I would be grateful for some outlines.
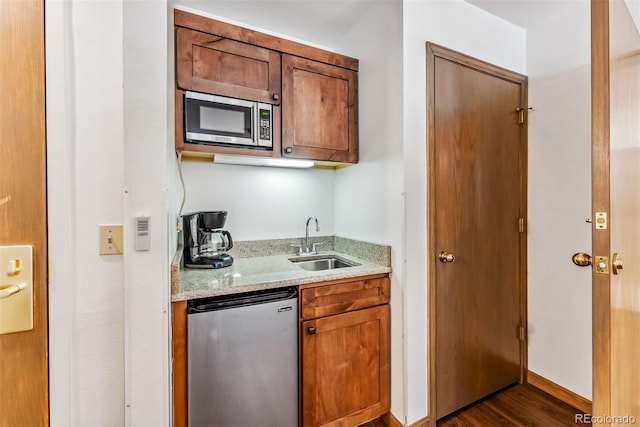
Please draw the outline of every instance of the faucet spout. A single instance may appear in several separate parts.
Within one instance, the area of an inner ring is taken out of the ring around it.
[[[318,219],[314,216],[307,218],[306,225],[306,231],[305,238],[306,252],[310,252],[311,251],[310,247],[309,236],[309,223],[313,220],[315,221],[316,227],[316,232],[319,232],[320,230]]]

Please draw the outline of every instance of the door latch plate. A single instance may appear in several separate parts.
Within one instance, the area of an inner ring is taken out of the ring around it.
[[[20,246],[0,246],[0,291],[4,291],[0,300],[0,334],[14,333],[33,329],[33,250],[31,245],[24,245]]]
[[[596,229],[600,230],[604,230],[608,228],[607,213],[605,212],[596,212],[595,218],[596,216],[595,225]]]
[[[608,257],[599,256],[595,256],[594,258],[595,262],[593,264],[595,268],[596,273],[604,274],[608,274],[609,272]]]

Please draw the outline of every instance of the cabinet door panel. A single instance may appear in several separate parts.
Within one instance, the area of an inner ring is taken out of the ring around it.
[[[283,97],[283,156],[307,158],[318,160],[346,162],[357,162],[357,72],[293,56],[282,55],[283,69],[282,81]]]
[[[176,31],[177,49],[177,83],[179,88],[274,104],[280,104],[280,54],[277,52],[232,40],[179,27]]]
[[[389,358],[389,305],[383,305],[367,309],[303,322],[302,330],[303,426],[308,427],[340,424],[355,425],[377,417],[389,410]]]

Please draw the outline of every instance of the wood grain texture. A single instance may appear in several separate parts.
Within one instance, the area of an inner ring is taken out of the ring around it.
[[[585,413],[592,414],[592,405],[590,401],[559,385],[531,371],[528,371],[527,376],[527,383],[541,390],[567,404]]]
[[[640,338],[640,251],[640,35],[625,3],[620,1],[609,1],[609,36],[610,132],[610,256],[618,252],[624,263],[624,267],[619,273],[610,275],[611,296],[610,307],[611,415],[616,416],[630,415],[640,421]]]
[[[27,1],[0,1],[0,141],[0,245],[33,245],[34,329],[29,331],[0,335],[0,426],[40,426],[49,424],[47,277],[46,139],[45,122],[45,91],[44,2],[40,0]]]
[[[302,423],[304,427],[321,426],[344,426],[357,425],[374,419],[389,411],[390,401],[390,339],[389,306],[385,305],[301,322],[302,364]],[[312,335],[309,328],[316,328]]]
[[[184,28],[176,28],[176,79],[178,88],[278,105],[280,104],[280,53],[271,50]]]
[[[525,384],[523,385],[516,385],[496,393],[476,403],[462,409],[438,421],[436,426],[443,427],[480,427],[495,426],[528,427],[551,426],[558,427],[565,426],[588,425],[588,423],[576,422],[576,415],[582,415],[582,411],[533,386]],[[379,418],[360,427],[401,427],[402,425],[392,414],[388,413]],[[428,419],[424,418],[409,425],[408,427],[423,427],[428,425]]]
[[[173,413],[174,417],[173,424],[174,427],[186,427],[188,424],[188,410],[187,357],[187,315],[186,311],[187,305],[186,301],[172,302],[172,364],[173,386]]]
[[[609,171],[610,164],[609,151],[610,112],[609,105],[609,0],[591,0],[591,44],[592,62],[591,66],[592,94],[592,215],[596,212],[610,212]],[[593,414],[611,414],[611,404],[610,375],[611,369],[610,326],[610,275],[600,274],[593,269],[592,278],[593,364]],[[610,240],[609,229],[599,230],[594,227],[592,234],[592,256],[610,256]]]
[[[403,427],[401,423],[391,416],[393,421],[389,422],[385,421],[390,419],[386,415],[390,415],[390,412],[381,417],[360,425],[363,427]]]
[[[526,215],[526,132],[518,125],[516,109],[526,102],[527,77],[488,64],[432,44],[427,44],[427,108],[429,215],[429,261],[432,266],[429,270],[429,355],[430,413],[439,417],[509,384],[522,380],[526,346],[517,339],[518,325],[525,325],[526,293],[526,251],[526,235],[517,231],[517,219]],[[452,265],[436,262],[437,253],[442,250],[452,252],[458,257]],[[500,269],[494,264],[500,258]]]
[[[427,267],[427,303],[428,341],[427,345],[428,355],[427,365],[428,403],[428,416],[429,414],[428,427],[436,427],[436,419],[435,415],[436,408],[436,365],[435,361],[436,339],[436,323],[435,319],[436,311],[436,269],[431,267],[431,263],[436,261],[436,240],[435,215],[436,211],[435,202],[435,169],[431,161],[435,158],[435,68],[436,53],[441,49],[430,43],[426,43],[426,111],[427,157],[425,161],[427,166],[427,258],[424,262]]]
[[[174,25],[184,27],[250,44],[264,47],[273,50],[345,68],[356,71],[358,70],[358,60],[342,55],[266,34],[219,21],[213,19],[179,10],[174,10]]]
[[[304,319],[308,319],[332,315],[388,303],[390,296],[390,281],[388,277],[368,279],[348,281],[337,284],[304,289],[300,291],[301,317]]]
[[[282,55],[282,97],[283,135],[282,139],[283,155],[288,157],[340,162],[358,162],[357,72],[289,55]]]
[[[514,386],[499,392],[477,403],[467,407],[438,421],[437,427],[475,427],[498,426],[528,427],[549,426],[560,427],[564,426],[587,425],[588,423],[576,422],[576,414],[582,415],[580,411],[530,385],[525,384]]]
[[[398,420],[391,412],[389,412],[380,417],[379,421],[381,421],[382,426],[380,427],[403,427],[403,423]],[[376,421],[378,420],[374,420],[374,422]],[[373,427],[375,426],[371,426],[369,427]]]
[[[407,427],[426,427],[430,425],[431,425],[431,418],[427,416],[412,423]]]

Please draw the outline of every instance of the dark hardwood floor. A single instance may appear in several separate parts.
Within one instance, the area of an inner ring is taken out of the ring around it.
[[[528,384],[522,385],[518,384],[494,394],[480,401],[443,418],[437,422],[437,427],[490,427],[505,426],[528,427],[557,427],[581,425],[588,423],[575,422],[576,413],[581,415],[580,411],[567,404]],[[363,425],[363,427],[385,427],[384,423],[379,419]]]

